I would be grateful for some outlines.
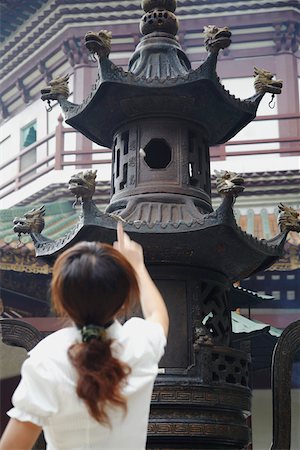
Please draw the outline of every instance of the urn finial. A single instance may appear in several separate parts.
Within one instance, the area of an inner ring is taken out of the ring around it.
[[[143,0],[142,3],[142,7],[146,13],[154,9],[165,9],[174,13],[176,9],[177,5],[177,1],[175,0]]]
[[[178,30],[178,21],[176,16],[174,13],[176,9],[177,4],[177,0],[142,0],[142,8],[144,9],[145,13],[141,20],[140,26],[140,30],[142,34],[147,35],[153,32],[164,32],[175,36]]]

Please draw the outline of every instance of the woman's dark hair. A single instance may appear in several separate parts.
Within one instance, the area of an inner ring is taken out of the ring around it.
[[[59,256],[54,265],[51,286],[51,291],[53,306],[57,313],[64,316],[69,316],[79,328],[89,325],[105,326],[111,321],[122,307],[127,308],[133,305],[139,297],[139,288],[134,269],[122,254],[110,245],[93,242],[80,242]],[[112,355],[111,348],[112,339],[95,338],[87,342],[74,344],[69,348],[68,353],[71,361],[78,373],[77,394],[85,403],[92,417],[99,422],[110,426],[109,419],[105,409],[108,403],[121,407],[126,411],[126,401],[122,394],[122,389],[130,372],[130,368]]]

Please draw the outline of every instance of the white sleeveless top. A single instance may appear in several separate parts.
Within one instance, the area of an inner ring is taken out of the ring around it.
[[[75,327],[65,328],[54,333],[44,339],[29,353],[30,357],[24,362],[21,373],[22,378],[13,396],[12,400],[14,407],[7,412],[10,417],[23,421],[29,421],[43,428],[48,450],[118,450],[122,449],[139,450],[145,450],[147,434],[147,428],[151,397],[154,381],[158,371],[158,363],[163,354],[166,343],[166,339],[161,325],[138,318],[132,318],[123,325],[116,321],[107,329],[108,336],[113,339],[112,350],[114,355],[129,365],[132,371],[128,378],[128,382],[123,392],[127,399],[127,414],[120,408],[107,407],[107,412],[111,422],[111,429],[100,424],[90,416],[83,401],[79,399],[76,393],[76,384],[77,374],[69,360],[67,353],[69,346],[76,342],[81,342],[80,331]]]

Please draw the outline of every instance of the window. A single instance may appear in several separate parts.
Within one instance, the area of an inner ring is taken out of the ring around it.
[[[295,300],[295,291],[293,290],[288,290],[287,293],[287,300]]]
[[[273,296],[275,300],[280,300],[280,293],[281,295],[280,291],[272,291],[272,296]]]
[[[36,142],[36,121],[35,121],[27,125],[21,129],[21,148],[27,147],[35,142]]]
[[[280,279],[280,275],[272,275],[271,278],[273,280],[279,280]]]
[[[22,150],[36,142],[36,138],[37,134],[36,129],[36,120],[27,125],[21,129],[21,148]],[[22,172],[29,168],[36,163],[36,149],[34,148],[21,156],[20,161],[20,172]],[[28,172],[21,177],[22,181],[34,174],[35,170]]]
[[[288,274],[286,277],[287,280],[294,280],[295,279],[295,275],[293,274]]]
[[[265,279],[265,275],[257,275],[256,278],[258,280],[264,280]]]

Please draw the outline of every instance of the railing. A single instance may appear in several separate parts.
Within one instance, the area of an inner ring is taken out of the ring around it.
[[[211,147],[210,154],[212,160],[224,160],[228,157],[258,155],[279,154],[282,156],[300,155],[300,114],[277,114],[279,115],[257,116],[250,124],[254,124],[258,122],[274,121],[278,121],[278,131],[279,135],[290,135],[285,137],[279,137],[263,139],[231,140],[224,144],[218,145],[220,146]],[[262,148],[267,144],[278,144],[273,148]],[[234,146],[245,146],[245,150],[235,150]],[[250,149],[251,146],[262,147],[259,149]],[[290,128],[288,133],[284,128],[285,126],[289,126]],[[296,135],[291,136],[292,132]]]
[[[20,189],[29,183],[54,170],[60,170],[68,166],[72,166],[76,169],[102,164],[107,164],[111,163],[111,150],[106,148],[94,149],[89,149],[88,151],[74,150],[66,150],[66,135],[77,132],[72,128],[63,127],[63,119],[61,115],[58,120],[58,124],[55,131],[49,134],[44,138],[25,148],[12,158],[0,165],[0,173],[11,166],[11,172],[16,174],[0,185],[0,199]],[[287,123],[289,133],[285,132],[285,134],[291,134],[295,132],[295,136],[262,139],[232,140],[224,144],[211,148],[210,152],[212,160],[224,160],[228,157],[238,156],[255,155],[280,154],[281,156],[290,155],[300,155],[300,138],[299,134],[300,124],[300,114],[283,114],[281,115],[259,116],[251,123],[266,121],[277,121],[280,134],[283,134],[283,126]],[[28,167],[22,170],[21,167],[22,158],[33,151],[38,158],[44,152],[45,156],[32,164]],[[243,145],[246,150],[231,150],[239,145]],[[272,148],[262,148],[267,144],[277,144]],[[103,155],[107,157],[103,159],[95,159],[95,155]],[[263,146],[259,149],[252,149],[248,147],[253,146]],[[0,180],[6,177],[1,175]],[[70,160],[71,156],[75,160]]]
[[[25,148],[16,155],[3,163],[0,167],[0,173],[11,166],[11,172],[17,173],[0,185],[0,199],[20,189],[29,183],[34,181],[40,177],[54,170],[61,170],[65,167],[72,166],[76,169],[92,167],[92,165],[107,164],[111,163],[111,150],[106,148],[92,149],[88,151],[72,150],[66,150],[66,136],[72,133],[74,134],[78,133],[72,128],[62,126],[63,119],[61,115],[58,119],[58,124],[54,132],[50,133],[44,138]],[[33,151],[38,158],[40,152],[47,155],[22,171],[21,166],[22,158],[26,155],[30,155]],[[106,155],[106,158],[94,158],[99,154]],[[3,180],[3,175],[0,178]]]

